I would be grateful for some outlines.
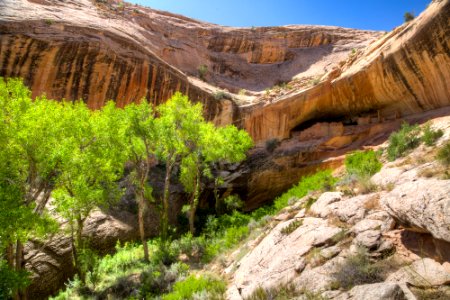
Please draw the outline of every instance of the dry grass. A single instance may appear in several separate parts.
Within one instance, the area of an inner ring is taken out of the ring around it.
[[[392,191],[395,187],[395,183],[391,182],[387,183],[384,187],[384,190],[388,191],[388,192]]]
[[[373,210],[377,210],[381,209],[380,200],[380,196],[377,194],[369,198],[364,204],[364,208],[369,211]]]
[[[345,222],[341,221],[338,217],[334,215],[330,215],[327,220],[328,225],[340,228],[344,228],[345,229],[351,227]]]

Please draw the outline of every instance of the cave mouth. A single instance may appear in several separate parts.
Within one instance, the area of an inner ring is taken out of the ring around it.
[[[350,114],[342,116],[330,115],[317,117],[303,122],[299,124],[290,130],[290,137],[299,133],[313,126],[318,123],[341,123],[345,126],[355,126],[360,125],[358,121],[359,118],[374,117],[378,116],[378,110],[371,110],[369,111],[362,112],[355,114]]]
[[[290,136],[292,136],[298,134],[303,131],[319,123],[341,123],[345,126],[347,126],[358,125],[357,121],[357,117],[346,116],[342,117],[342,116],[337,117],[329,116],[327,117],[322,117],[309,120],[306,121],[299,124],[290,130]]]

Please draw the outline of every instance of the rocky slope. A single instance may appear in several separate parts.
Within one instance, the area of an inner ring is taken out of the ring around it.
[[[392,128],[391,123],[405,116],[449,105],[450,60],[449,55],[449,0],[435,1],[417,18],[387,34],[334,27],[296,26],[253,28],[231,28],[201,22],[180,16],[128,4],[121,6],[115,1],[4,0],[0,4],[0,76],[22,76],[36,95],[45,92],[50,98],[83,99],[96,109],[112,98],[121,106],[146,96],[157,104],[167,99],[174,91],[179,90],[204,103],[206,116],[217,124],[235,124],[247,130],[260,146],[273,139],[285,140],[282,148],[273,154],[255,150],[250,161],[228,179],[224,191],[232,188],[248,201],[248,210],[268,201],[329,158],[372,141],[375,136]],[[244,95],[218,93],[217,85],[234,92],[245,87]],[[199,66],[205,66],[204,81],[197,79]],[[319,134],[302,133],[305,129],[315,131]],[[267,193],[267,182],[275,182]],[[257,92],[278,85],[267,92]]]
[[[258,288],[271,289],[293,284],[300,294],[311,293],[330,299],[432,299],[448,299],[450,295],[450,235],[450,181],[445,175],[445,170],[435,158],[436,147],[421,146],[407,157],[385,164],[379,173],[374,175],[371,179],[379,191],[366,194],[351,195],[347,192],[330,192],[310,194],[302,199],[291,199],[292,205],[286,208],[267,225],[260,235],[241,246],[227,263],[228,267],[222,271],[231,281],[227,294],[228,299],[240,299],[248,297]],[[359,265],[347,263],[362,248],[368,250],[364,254],[380,265],[378,283],[364,285],[355,283],[353,288],[344,290],[345,276],[353,279]],[[450,139],[450,117],[434,119],[434,126],[446,132],[437,147]],[[317,199],[308,210],[303,204],[312,198]],[[347,266],[346,272],[341,271],[343,264]],[[304,295],[296,299],[311,299]]]

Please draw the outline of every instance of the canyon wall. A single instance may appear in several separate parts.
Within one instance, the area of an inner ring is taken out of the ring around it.
[[[230,28],[202,22],[177,15],[128,4],[121,6],[116,1],[66,0],[1,0],[0,5],[0,77],[23,77],[35,96],[45,93],[49,98],[74,100],[82,98],[94,110],[110,99],[122,106],[146,97],[156,104],[166,101],[176,90],[185,93],[194,101],[201,101],[205,107],[205,117],[218,125],[233,124],[246,129],[256,142],[256,147],[250,151],[248,160],[223,172],[225,183],[220,190],[223,195],[238,193],[245,201],[247,210],[254,209],[271,200],[297,182],[303,176],[321,168],[333,168],[340,165],[344,154],[360,147],[381,144],[403,121],[424,122],[431,117],[450,114],[450,0],[433,1],[420,16],[388,33],[324,26],[294,26],[251,28]],[[72,271],[64,263],[64,258],[70,251],[63,239],[56,239],[54,248],[39,252],[28,249],[29,269],[34,272],[33,296],[40,297],[39,291],[46,282],[45,295],[54,292]],[[87,235],[99,242],[95,246],[102,249],[109,249],[118,238],[125,240],[136,239],[136,217],[132,214],[133,199],[125,199],[124,216],[116,216],[110,212],[95,215]],[[181,207],[182,189],[173,192],[173,201],[181,205],[174,212],[174,220]],[[208,204],[208,190],[203,197],[203,206]],[[205,66],[204,74],[199,73],[199,66]],[[104,231],[111,223],[114,230]],[[265,143],[276,145],[271,150]],[[56,252],[60,248],[64,248],[63,254]]]
[[[339,77],[332,80],[327,80],[308,89],[269,103],[260,103],[244,108],[242,113],[245,117],[244,126],[257,141],[264,141],[270,138],[288,139],[295,128],[306,121],[330,119],[346,116],[356,117],[362,114],[373,114],[379,123],[386,119],[393,119],[412,114],[450,105],[450,1],[434,1],[426,11],[413,21],[399,27],[362,51],[351,65],[344,69]]]
[[[0,77],[23,77],[35,96],[45,92],[49,98],[83,99],[93,108],[99,108],[110,98],[122,106],[146,97],[156,104],[161,103],[177,90],[187,94],[192,100],[204,102],[206,118],[220,125],[233,123],[249,132],[257,144],[248,161],[241,168],[241,176],[230,181],[231,190],[238,190],[251,208],[270,200],[308,173],[332,158],[370,142],[378,134],[387,134],[391,123],[399,124],[406,116],[450,105],[449,93],[450,71],[450,0],[435,1],[417,18],[387,33],[321,26],[294,26],[251,28],[232,28],[201,22],[177,15],[128,4],[119,6],[117,1],[3,0],[0,5]],[[334,123],[343,129],[330,135],[317,138],[301,133],[318,122],[324,129]],[[260,91],[276,84],[288,83],[292,88],[280,94]],[[263,145],[274,138],[282,142],[280,150],[267,154]],[[206,67],[204,74],[198,74],[198,66]],[[244,96],[233,93],[245,87]],[[230,88],[229,94],[217,86]]]

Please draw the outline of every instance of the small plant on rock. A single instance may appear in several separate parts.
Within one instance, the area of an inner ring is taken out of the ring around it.
[[[353,255],[348,257],[345,262],[341,264],[336,272],[332,274],[335,280],[335,285],[347,290],[351,289],[354,286],[359,285],[379,282],[383,280],[381,274],[382,274],[381,269],[378,265],[372,263],[369,258],[366,249],[360,248],[357,253]]]
[[[279,144],[279,140],[275,138],[273,138],[268,140],[267,140],[265,144],[266,150],[271,153],[277,148]]]
[[[448,142],[440,148],[438,152],[437,157],[445,166],[450,166],[450,142]]]
[[[407,123],[403,123],[400,130],[391,134],[389,138],[389,145],[387,149],[388,159],[391,161],[403,156],[407,151],[416,148],[420,143],[420,136],[419,138],[420,128],[416,125],[410,125]]]
[[[415,17],[413,13],[409,12],[405,12],[404,16],[404,20],[405,22],[409,22],[413,20],[414,20]]]
[[[197,69],[199,78],[203,80],[205,80],[205,77],[208,71],[208,67],[207,66],[203,64],[204,65],[200,65]]]
[[[295,220],[290,223],[290,224],[280,230],[281,234],[286,235],[288,235],[293,232],[299,227],[303,224],[303,220]]]
[[[346,170],[349,175],[355,175],[358,177],[370,177],[381,170],[382,164],[377,157],[379,157],[378,153],[372,150],[367,151],[357,151],[352,154],[348,155],[345,160],[345,164]]]
[[[430,124],[426,124],[424,128],[423,129],[422,141],[428,146],[433,146],[439,138],[443,136],[444,133],[442,129],[434,130],[431,126]]]

